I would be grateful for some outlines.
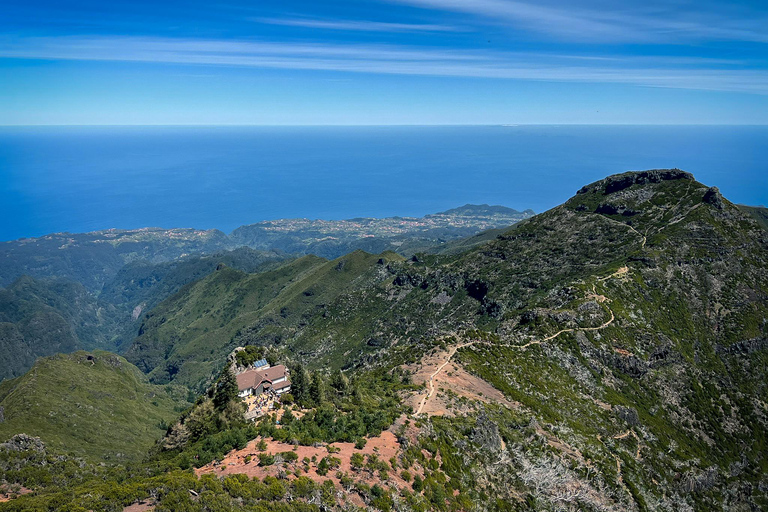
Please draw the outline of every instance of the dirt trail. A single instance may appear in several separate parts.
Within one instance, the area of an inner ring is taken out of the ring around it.
[[[20,496],[34,492],[30,489],[26,488],[23,486],[14,493],[7,492],[6,489],[0,490],[0,503],[8,502]]]
[[[635,455],[635,459],[639,461],[641,458],[641,449],[646,446],[641,442],[639,437],[633,429],[629,429],[625,433],[613,436],[613,439],[624,439],[630,436],[634,437],[638,444],[637,449]]]
[[[443,362],[429,378],[427,382],[429,390],[427,395],[423,397],[417,409],[414,414],[419,415],[430,398],[434,395],[435,391],[434,379],[450,362],[456,352],[460,349],[477,343],[477,341],[473,341],[458,345],[453,346],[449,351],[445,361]]]
[[[414,414],[416,416],[422,413],[425,407],[434,395],[436,390],[435,383],[435,379],[450,362],[459,349],[478,344],[490,342],[475,340],[463,344],[455,345],[449,349],[445,359],[430,376],[427,382],[429,391],[421,400]],[[570,328],[561,330],[554,334],[538,340],[531,341],[522,345],[510,344],[496,344],[495,347],[516,348],[524,350],[533,345],[540,345],[552,340],[565,333],[581,331],[584,332],[601,330],[611,325],[615,320],[615,316],[612,310],[606,306],[610,314],[610,319],[599,326],[595,327]],[[624,266],[608,276],[597,279],[598,283],[612,278],[623,277],[627,275],[629,271],[628,267]],[[609,298],[599,296],[604,300],[600,300],[601,303],[611,302]],[[643,238],[643,247],[645,244],[645,237],[639,233]],[[596,295],[595,285],[592,292]],[[630,226],[629,226],[633,231],[638,232]]]
[[[633,227],[629,225],[627,225],[631,231],[632,231],[643,238],[642,239],[641,248],[645,248],[647,241],[647,236],[642,234]]]
[[[647,241],[647,229],[646,232],[646,236],[638,231],[632,226],[623,222],[616,220],[612,219],[609,217],[600,215],[605,219],[612,222],[623,225],[636,234],[642,238],[641,248],[644,249],[646,245]]]
[[[522,345],[511,344],[495,345],[498,347],[526,349],[533,345],[539,345],[549,341],[565,333],[581,331],[597,331],[606,328],[614,322],[615,318],[613,311],[608,308],[611,318],[599,326],[595,327],[571,328],[561,330],[554,334],[542,339],[531,341]]]

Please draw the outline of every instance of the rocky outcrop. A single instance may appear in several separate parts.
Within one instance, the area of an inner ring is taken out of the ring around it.
[[[656,169],[647,171],[633,172],[629,172],[610,176],[581,188],[576,194],[583,194],[591,192],[601,193],[606,195],[620,191],[635,185],[640,185],[665,181],[684,179],[694,181],[694,176],[690,173],[677,169]]]
[[[640,422],[638,413],[636,409],[631,407],[617,406],[614,409],[616,416],[624,421],[631,426],[637,426]]]
[[[640,212],[636,210],[630,208],[625,205],[617,205],[610,203],[602,203],[596,208],[595,212],[608,215],[614,215],[631,216],[639,214]]]
[[[482,448],[491,452],[499,452],[502,448],[502,439],[500,435],[498,425],[486,415],[482,414],[478,418],[475,426],[472,430],[470,436],[471,441],[482,447]]]
[[[727,346],[717,345],[716,348],[716,352],[720,354],[724,354],[747,355],[760,350],[768,349],[768,338],[755,338],[738,342],[737,342]]]
[[[717,485],[718,475],[717,467],[712,466],[703,471],[691,471],[683,475],[681,481],[681,485],[683,492],[692,493],[700,493],[711,489]]]
[[[22,433],[14,436],[7,442],[0,444],[0,450],[15,451],[19,452],[22,451],[30,451],[45,452],[45,445],[40,438],[27,435],[27,434]]]
[[[711,205],[720,210],[724,209],[725,204],[724,199],[722,195],[717,187],[711,187],[706,192],[703,197],[704,202]]]

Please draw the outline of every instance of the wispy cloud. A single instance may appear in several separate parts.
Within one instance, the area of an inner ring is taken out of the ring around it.
[[[435,76],[596,83],[620,83],[656,87],[732,91],[768,94],[768,71],[761,69],[745,69],[729,68],[727,61],[713,62],[702,59],[664,57],[655,62],[647,57],[635,59],[623,57],[608,61],[585,59],[579,55],[555,55],[505,52],[455,51],[429,48],[383,45],[359,45],[291,43],[131,37],[88,37],[7,38],[0,38],[0,58],[114,61],[124,61],[303,70],[314,70],[362,73]]]
[[[274,25],[318,29],[373,32],[458,32],[464,30],[457,27],[438,24],[418,24],[383,22],[364,20],[336,20],[301,18],[279,18],[259,17],[250,19],[257,22]]]
[[[646,4],[639,6],[626,2],[596,5],[591,8],[568,1],[557,3],[528,2],[511,0],[387,0],[391,2],[436,10],[456,12],[478,16],[488,21],[509,24],[518,29],[540,32],[568,40],[591,41],[657,43],[671,43],[695,40],[729,40],[768,43],[768,16],[765,12],[730,14],[705,9],[700,3],[690,4],[694,7],[688,10],[676,9],[660,4],[655,8]]]

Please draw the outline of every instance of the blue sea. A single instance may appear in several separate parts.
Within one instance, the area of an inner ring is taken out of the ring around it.
[[[566,200],[583,185],[611,174],[632,170],[677,167],[692,172],[701,183],[718,186],[729,200],[746,204],[768,204],[768,127],[592,126],[459,126],[443,127],[0,127],[0,241],[64,231],[81,232],[110,228],[169,227],[217,228],[228,232],[241,225],[276,218],[296,217],[338,219],[368,216],[419,216],[470,203],[488,203],[541,212]]]

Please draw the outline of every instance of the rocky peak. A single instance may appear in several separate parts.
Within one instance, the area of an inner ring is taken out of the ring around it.
[[[609,176],[603,179],[583,187],[576,194],[583,194],[591,192],[601,193],[605,195],[617,192],[635,185],[642,185],[652,183],[659,183],[663,181],[684,180],[689,180],[694,181],[694,177],[691,173],[677,169],[656,169],[652,170],[640,171],[637,172],[633,171]]]

